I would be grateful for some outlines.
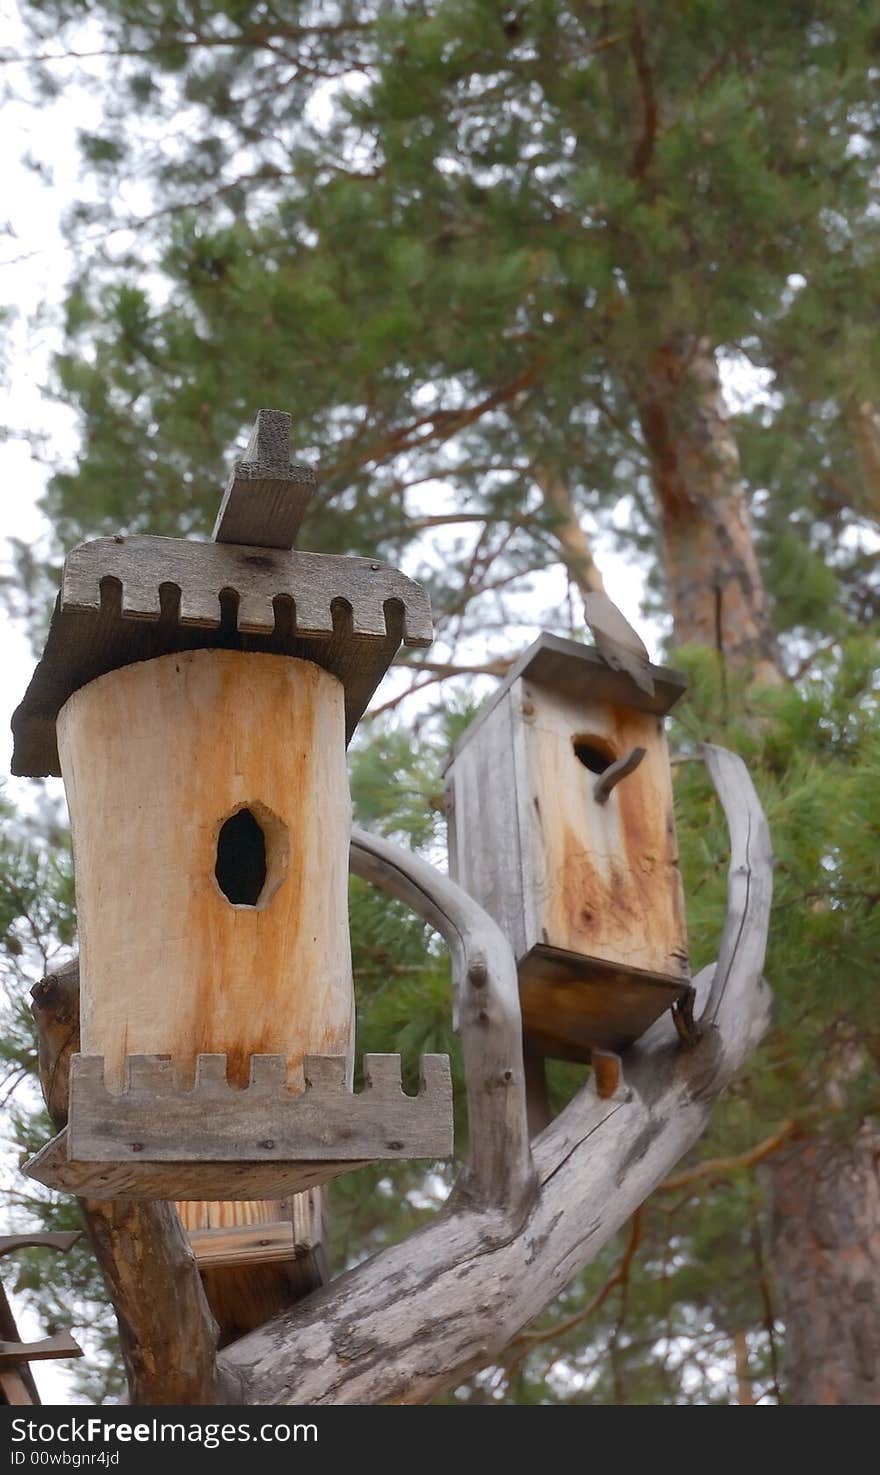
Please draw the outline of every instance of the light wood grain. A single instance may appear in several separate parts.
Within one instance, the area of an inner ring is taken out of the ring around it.
[[[472,898],[422,860],[381,839],[355,832],[351,869],[405,902],[441,932],[450,947],[467,1082],[470,1159],[443,1214],[412,1236],[354,1268],[318,1296],[233,1344],[218,1361],[228,1401],[255,1404],[422,1403],[487,1363],[584,1268],[703,1132],[715,1101],[769,1026],[771,999],[761,974],[772,883],[769,847],[743,848],[741,835],[760,836],[766,823],[749,777],[735,759],[736,780],[725,801],[746,811],[733,846],[725,937],[749,939],[742,952],[734,945],[708,1012],[705,1008],[717,970],[710,966],[693,981],[702,1038],[694,1048],[684,1048],[669,1017],[660,1019],[623,1058],[623,1081],[605,1080],[605,1100],[591,1081],[536,1141],[533,1156],[529,1145],[520,1011],[513,954],[502,933]],[[140,1361],[153,1367],[153,1385],[182,1387],[184,1368],[170,1381],[154,1351],[162,1331],[135,1301],[128,1303],[143,1340]],[[115,1300],[128,1295],[126,1264],[107,1257]],[[738,884],[746,860],[749,885]]]
[[[176,1207],[196,1257],[208,1301],[219,1327],[221,1346],[259,1325],[328,1281],[329,1269],[323,1238],[323,1196],[320,1187],[284,1198],[224,1201],[208,1200],[178,1201]]]
[[[24,1164],[23,1171],[32,1179],[56,1190],[71,1193],[83,1199],[99,1201],[103,1207],[117,1201],[121,1208],[150,1207],[153,1201],[217,1200],[225,1194],[225,1201],[267,1199],[301,1193],[366,1164],[344,1160],[290,1162],[236,1161],[186,1162],[164,1161],[142,1162],[133,1158],[123,1162],[91,1161],[70,1158],[68,1151],[69,1136],[67,1127]],[[188,1240],[181,1227],[186,1253],[191,1253]],[[172,1201],[165,1206],[178,1222]]]
[[[244,1223],[224,1228],[188,1229],[190,1242],[200,1270],[256,1265],[295,1260],[296,1252],[292,1224],[288,1219],[276,1222],[262,1222]],[[182,1204],[184,1210],[190,1206]]]
[[[59,717],[59,739],[73,832],[81,970],[81,1049],[105,1057],[108,1083],[120,1089],[128,1054],[167,1054],[180,1085],[191,1084],[198,1053],[226,1052],[232,1081],[246,1084],[251,1054],[283,1053],[294,1082],[306,1052],[351,1054],[353,1003],[347,911],[350,808],[344,750],[342,694],[339,682],[312,664],[290,658],[200,650],[127,667],[92,682],[69,700]],[[269,896],[255,907],[231,905],[215,878],[218,833],[224,820],[249,805],[267,832]]]

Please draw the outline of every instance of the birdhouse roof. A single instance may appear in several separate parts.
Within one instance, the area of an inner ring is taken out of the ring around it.
[[[374,560],[270,547],[122,535],[83,543],[68,554],[44,653],[12,721],[15,744],[11,772],[21,776],[60,775],[55,727],[58,711],[74,692],[98,676],[130,664],[194,648],[220,648],[288,655],[308,659],[339,678],[344,688],[347,741],[401,644],[427,647],[433,638],[429,600],[422,587],[395,569]]]
[[[687,689],[687,679],[681,672],[650,664],[646,669],[654,681],[654,695],[647,695],[625,671],[613,669],[595,647],[543,632],[515,663],[452,750],[449,762],[473,739],[488,716],[501,701],[516,681],[523,677],[572,698],[607,703],[661,716],[667,713]]]

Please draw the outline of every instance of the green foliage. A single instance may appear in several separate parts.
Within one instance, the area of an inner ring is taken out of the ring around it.
[[[100,204],[72,211],[68,230],[80,257],[52,388],[80,416],[81,454],[53,477],[45,498],[56,541],[47,560],[21,547],[15,603],[39,630],[62,546],[121,527],[171,535],[208,534],[225,462],[261,403],[293,409],[297,451],[321,462],[322,480],[301,537],[310,549],[385,555],[425,580],[436,609],[440,666],[515,654],[536,626],[574,627],[566,608],[543,609],[546,571],[560,563],[559,521],[538,495],[541,476],[559,479],[587,529],[641,561],[654,609],[663,607],[661,542],[637,397],[661,345],[703,337],[729,365],[762,370],[767,392],[733,422],[791,684],[758,692],[706,650],[675,651],[693,681],[673,733],[683,757],[709,738],[743,753],[768,811],[778,862],[768,970],[777,999],[778,1025],[746,1077],[730,1091],[689,1165],[744,1154],[790,1119],[808,1127],[821,1111],[829,1057],[842,1028],[878,1052],[870,995],[878,964],[877,524],[880,519],[880,425],[873,454],[862,406],[880,401],[876,346],[877,218],[870,199],[878,163],[873,79],[880,5],[641,0],[625,9],[542,0],[516,9],[484,0],[199,5],[188,0],[30,0],[36,51],[63,49],[87,14],[112,55],[102,125],[81,140],[86,164],[105,192]],[[720,1171],[651,1200],[634,1243],[627,1228],[542,1317],[547,1341],[520,1344],[446,1401],[728,1403],[735,1395],[733,1336],[746,1335],[755,1396],[778,1396],[771,1286],[762,1256],[762,1192],[753,1174]],[[429,678],[417,711],[365,722],[351,756],[357,819],[438,859],[442,854],[442,760],[479,698],[474,684]],[[451,1050],[460,1087],[444,951],[401,906],[354,882],[350,901],[361,1049]],[[33,1066],[23,989],[47,948],[72,940],[69,874],[57,831],[43,844],[10,820],[2,857],[12,884],[0,921],[11,988],[9,1069]],[[338,1266],[408,1233],[445,1193],[450,1173],[403,1166],[354,1174],[333,1186],[333,1252]],[[676,768],[676,802],[694,967],[712,961],[723,918],[727,862],[724,820],[699,763]],[[119,183],[135,177],[151,189],[154,206],[120,249],[110,225],[128,224]],[[839,1115],[842,1132],[867,1109],[875,1077],[866,1069]],[[557,1107],[578,1087],[583,1071],[553,1065],[550,1092]],[[40,1137],[28,1096],[20,1133]],[[56,85],[44,63],[36,69],[47,98]]]

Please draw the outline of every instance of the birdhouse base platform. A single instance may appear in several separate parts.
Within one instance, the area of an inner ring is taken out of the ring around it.
[[[71,1059],[69,1126],[25,1165],[25,1173],[44,1184],[86,1197],[183,1200],[268,1198],[301,1192],[372,1161],[450,1157],[453,1145],[452,1090],[448,1057],[422,1056],[419,1093],[413,1098],[402,1093],[399,1055],[364,1056],[365,1089],[356,1095],[348,1088],[344,1056],[305,1057],[305,1090],[297,1094],[287,1088],[284,1056],[252,1056],[249,1086],[238,1090],[227,1082],[226,1055],[198,1055],[193,1089],[179,1089],[172,1060],[161,1056],[128,1056],[126,1089],[114,1094],[105,1085],[103,1057],[78,1055]]]
[[[589,1063],[593,1049],[618,1052],[634,1042],[668,1009],[686,997],[690,983],[583,958],[560,949],[537,946],[519,963],[518,972],[524,1032],[531,1052],[551,1058]]]

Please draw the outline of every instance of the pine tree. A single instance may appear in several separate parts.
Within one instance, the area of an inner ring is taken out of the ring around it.
[[[765,1142],[773,1213],[757,1180],[713,1169],[648,1205],[631,1236],[567,1294],[558,1322],[598,1305],[559,1342],[523,1342],[470,1396],[618,1401],[729,1401],[730,1384],[711,1386],[719,1366],[768,1397],[780,1386],[773,1296],[785,1310],[790,1400],[876,1402],[863,1372],[864,1310],[841,1249],[827,1266],[841,1360],[803,1319],[816,1313],[797,1293],[809,1244],[795,1244],[778,1207],[800,1188],[796,1218],[810,1235],[814,1186],[834,1169],[839,1200],[854,1203],[876,1167],[855,1147],[867,1124],[873,1071],[869,988],[876,969],[876,565],[863,531],[876,518],[878,364],[869,331],[877,230],[869,204],[878,151],[870,81],[880,24],[877,5],[724,3],[504,6],[481,0],[402,5],[199,5],[156,3],[96,5],[114,71],[104,130],[81,141],[90,169],[107,183],[107,202],[72,216],[71,237],[119,219],[118,184],[131,171],[152,183],[155,208],[123,249],[90,250],[70,292],[57,389],[82,415],[83,451],[75,469],[55,476],[46,500],[59,544],[121,526],[176,534],[206,527],[221,459],[260,403],[292,408],[301,452],[321,458],[321,494],[303,533],[310,547],[399,557],[428,577],[442,644],[411,678],[441,692],[416,755],[394,720],[375,722],[354,776],[364,813],[424,844],[437,843],[434,820],[449,687],[477,635],[493,664],[518,648],[516,595],[534,573],[559,562],[582,593],[600,579],[583,524],[642,559],[695,683],[678,742],[714,735],[745,753],[761,785],[781,865],[769,973],[780,1002],[780,1027],[702,1148],[708,1161],[747,1159]],[[724,835],[697,766],[682,764],[677,787],[695,966],[708,961],[721,907]],[[442,1031],[441,974],[410,930],[403,954],[356,908],[355,927],[378,967],[414,970],[370,1003],[382,1028],[417,1020]],[[767,375],[770,392],[750,415],[729,416],[718,367],[744,357]],[[76,35],[80,7],[52,0],[29,7],[36,35]],[[379,1189],[340,1219],[372,1242],[384,1232]],[[852,1211],[859,1264],[868,1268],[877,1230]],[[161,301],[148,286],[146,265],[165,279]],[[560,1067],[553,1085],[562,1098],[573,1082]]]

